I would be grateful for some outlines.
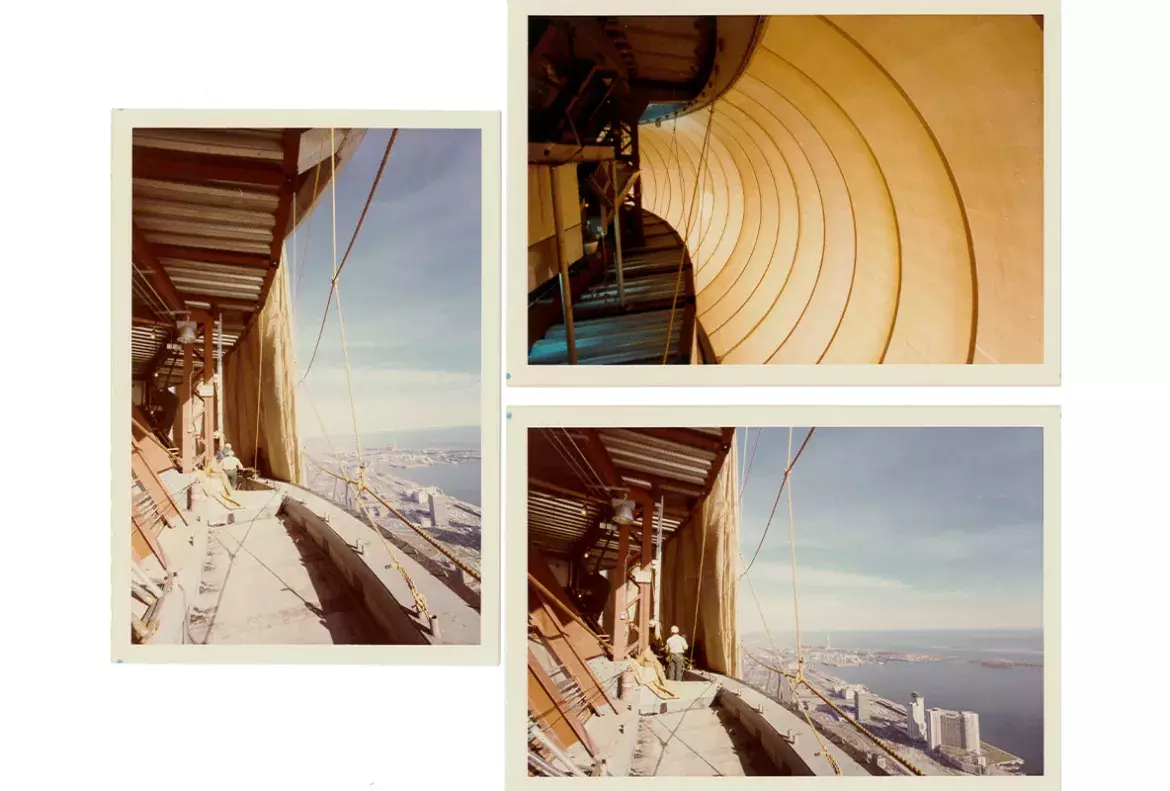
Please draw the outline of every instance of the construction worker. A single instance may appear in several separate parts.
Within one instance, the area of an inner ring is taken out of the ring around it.
[[[230,443],[223,446],[224,457],[221,462],[221,466],[226,474],[230,485],[233,490],[236,489],[238,471],[242,468],[242,464],[232,449]]]
[[[668,680],[682,681],[685,667],[685,654],[688,648],[688,642],[682,637],[678,626],[674,624],[671,628],[671,636],[666,640],[667,658],[667,676]]]

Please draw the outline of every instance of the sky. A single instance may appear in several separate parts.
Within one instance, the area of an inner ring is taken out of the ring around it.
[[[339,279],[342,313],[360,435],[398,431],[480,424],[481,271],[481,143],[479,130],[404,129],[399,132],[366,219]],[[330,191],[326,189],[310,217],[304,219],[285,246],[294,301],[294,342],[300,378],[305,375],[325,310],[333,264],[332,209]],[[320,438],[324,428],[341,450],[353,448],[353,425],[336,304],[332,304],[317,353],[305,384],[298,388],[298,430],[302,439]],[[350,162],[340,171],[336,185],[336,242],[338,263],[344,254],[382,158],[391,130],[368,130]]]
[[[1042,627],[1042,429],[1027,427],[844,428],[819,427],[790,474],[801,629],[805,635],[858,629],[1033,628]],[[772,632],[791,632],[795,627],[786,489],[760,552],[748,574]],[[789,428],[764,428],[746,480],[741,512],[740,547],[746,564],[755,552],[773,506],[786,463]],[[747,584],[741,580],[738,597],[740,634],[760,633],[762,621]],[[737,430],[741,484],[757,431]],[[793,428],[794,455],[809,429]]]

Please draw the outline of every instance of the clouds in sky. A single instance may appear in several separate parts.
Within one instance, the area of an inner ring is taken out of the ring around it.
[[[806,629],[1010,628],[1042,625],[1042,431],[1038,428],[822,428],[818,429],[791,474],[802,626]],[[764,429],[747,480],[742,511],[741,546],[745,562],[755,553],[773,505],[786,462],[788,429]],[[792,629],[794,619],[786,492],[750,576],[772,629]],[[756,606],[745,583],[740,590],[740,629],[745,633],[762,629]],[[756,431],[738,431],[741,466],[750,454]],[[808,430],[799,428],[794,431],[794,452]]]
[[[481,143],[479,130],[405,129],[398,133],[380,184],[339,282],[346,340],[361,433],[480,424],[481,275]],[[328,296],[334,250],[332,201],[327,190],[310,218],[302,222],[288,246],[297,248],[290,270],[295,292],[294,342],[302,375],[312,355]],[[309,377],[310,394],[329,433],[353,434],[336,305],[332,305]],[[337,258],[343,256],[392,131],[369,129],[349,164],[338,174],[336,198]],[[298,396],[298,419],[301,437],[321,436],[321,428],[302,393]]]

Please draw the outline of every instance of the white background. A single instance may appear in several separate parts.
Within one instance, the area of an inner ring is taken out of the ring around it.
[[[501,667],[117,666],[109,662],[109,172],[111,107],[236,108],[505,109],[506,8],[503,1],[389,3],[179,2],[7,5],[1,60],[7,121],[3,126],[1,294],[4,341],[0,611],[4,671],[0,707],[0,788],[330,789],[441,787],[503,788],[503,677]],[[1065,1],[1063,21],[1063,385],[1060,389],[859,388],[504,391],[505,403],[1061,404],[1063,408],[1063,776],[1067,786],[1149,787],[1161,783],[1164,703],[1165,661],[1150,649],[1166,635],[1167,540],[1170,278],[1166,98],[1168,16],[1162,3]]]

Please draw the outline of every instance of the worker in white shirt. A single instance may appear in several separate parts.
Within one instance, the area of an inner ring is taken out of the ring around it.
[[[667,660],[667,676],[668,680],[682,681],[685,667],[685,654],[688,648],[688,644],[684,637],[679,633],[679,629],[677,625],[671,627],[671,636],[666,640]]]
[[[220,463],[222,468],[226,474],[230,485],[233,490],[237,488],[237,478],[238,472],[243,466],[239,459],[234,453],[229,443],[224,446],[224,457]]]

